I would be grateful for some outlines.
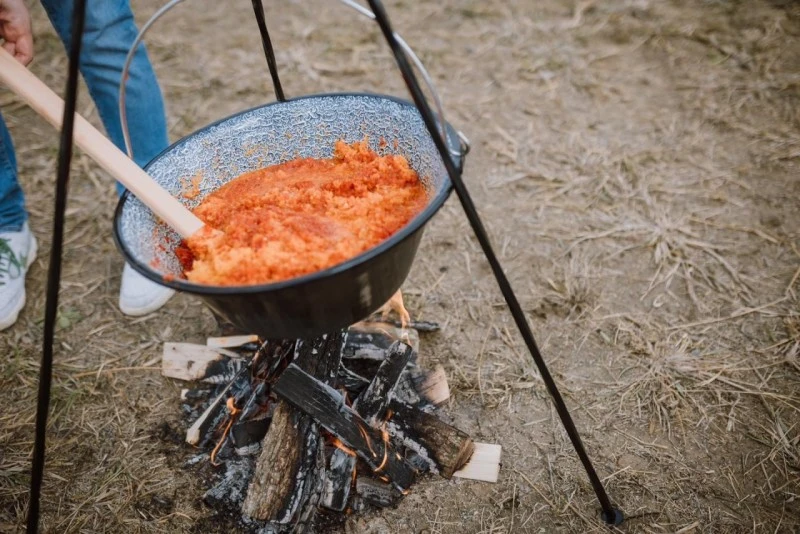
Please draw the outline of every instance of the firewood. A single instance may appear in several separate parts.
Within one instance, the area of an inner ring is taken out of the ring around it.
[[[396,341],[402,341],[412,346],[416,353],[419,349],[419,335],[416,330],[399,328],[391,324],[378,322],[361,322],[354,325],[348,329],[346,341],[343,352],[343,359],[362,359],[380,361],[384,359],[390,346]]]
[[[360,476],[356,482],[356,492],[365,502],[374,506],[385,508],[396,505],[402,499],[403,495],[388,484],[368,477]]]
[[[353,405],[353,409],[370,425],[376,426],[376,422],[382,421],[388,401],[389,395],[396,386],[413,353],[412,347],[400,341],[396,341],[389,348],[385,359],[380,366],[375,376],[368,387],[356,400]]]
[[[421,397],[432,404],[437,406],[442,404],[448,400],[450,396],[450,390],[446,374],[442,365],[437,364],[433,371],[422,374],[414,378],[414,383],[417,391]]]
[[[381,478],[386,477],[399,491],[405,491],[415,480],[415,471],[394,449],[381,432],[369,426],[359,415],[346,405],[341,394],[332,388],[318,381],[292,363],[283,373],[272,389],[282,398],[300,410],[314,418],[318,423],[342,441],[346,447],[352,450],[374,470]]]
[[[388,410],[393,414],[388,423],[387,428],[390,435],[404,445],[432,463],[433,470],[445,478],[451,478],[454,472],[462,467],[473,453],[474,445],[470,437],[462,431],[446,423],[435,416],[394,399],[389,402]]]
[[[213,383],[223,383],[231,380],[233,375],[241,366],[243,362],[237,354],[223,349],[216,349],[192,343],[176,343],[168,342],[164,344],[162,359],[162,376],[189,381],[196,381],[200,380]],[[231,364],[232,358],[236,358],[235,363]]]
[[[379,368],[376,375],[357,399],[352,408],[370,424],[374,425],[375,419],[380,420],[385,411],[386,399],[388,394],[394,387],[410,358],[412,351],[411,347],[397,340],[389,349],[389,353]],[[356,459],[354,454],[338,448],[331,457],[331,465],[325,485],[321,503],[328,508],[342,512],[347,504],[356,463]],[[339,372],[340,381],[344,373],[345,378],[356,379],[365,380],[341,366]]]
[[[357,396],[369,386],[370,381],[346,367],[343,362],[338,371],[338,388],[346,390],[348,394],[354,397]]]
[[[227,413],[226,406],[226,401],[237,382],[250,369],[249,362],[242,367],[212,402],[204,412],[192,425],[187,431],[186,438],[186,442],[195,446],[201,446],[209,437],[214,428],[223,420]],[[246,380],[244,386],[249,389],[249,380]],[[240,389],[239,393],[244,395],[244,390]]]
[[[233,348],[240,347],[249,343],[256,343],[260,340],[257,335],[234,335],[236,336],[212,337],[207,339],[206,345],[211,348]]]
[[[460,469],[453,474],[454,477],[475,480],[491,482],[497,482],[499,474],[501,455],[502,450],[500,445],[480,443],[474,443],[474,451],[469,461]]]
[[[270,419],[264,418],[245,421],[237,421],[231,428],[230,435],[233,446],[236,453],[241,456],[248,456],[257,453],[260,449],[260,443],[267,433],[270,426]]]
[[[321,489],[324,466],[323,445],[318,426],[311,417],[293,408],[285,402],[279,402],[272,419],[269,430],[262,444],[262,450],[242,508],[243,513],[255,519],[270,520],[283,524],[296,523],[309,514],[309,507],[316,507]],[[329,383],[335,379],[340,362],[344,334],[340,332],[308,341],[298,340],[295,345],[294,367],[305,369],[312,376]]]
[[[353,478],[356,466],[356,456],[341,449],[335,449],[331,455],[330,464],[324,484],[320,504],[332,510],[343,512],[347,505],[350,492],[353,482]]]

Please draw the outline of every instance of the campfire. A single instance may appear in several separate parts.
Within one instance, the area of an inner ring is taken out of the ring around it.
[[[182,391],[183,408],[192,422],[185,441],[201,450],[189,463],[207,462],[213,476],[203,501],[219,511],[239,513],[243,523],[257,530],[271,532],[313,532],[318,526],[373,507],[390,507],[400,502],[423,476],[459,477],[496,482],[501,448],[496,445],[474,443],[467,434],[445,421],[440,408],[451,395],[443,367],[424,370],[419,359],[420,333],[439,329],[435,323],[411,322],[408,326],[380,321],[359,323],[346,330],[307,340],[259,340],[254,335],[209,339],[207,345],[168,343],[164,344],[163,375],[204,384]]]

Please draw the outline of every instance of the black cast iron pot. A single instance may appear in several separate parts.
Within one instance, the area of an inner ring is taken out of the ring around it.
[[[191,208],[197,205],[204,196],[242,173],[300,157],[328,158],[332,156],[334,143],[341,139],[349,143],[369,138],[370,147],[380,153],[396,153],[405,156],[428,190],[430,199],[426,208],[405,227],[381,244],[348,261],[325,270],[282,282],[250,286],[211,286],[192,283],[182,278],[180,264],[174,252],[181,239],[176,233],[157,221],[153,213],[128,191],[121,197],[115,213],[114,236],[118,247],[135,270],[156,283],[199,296],[216,313],[244,332],[257,334],[265,338],[310,338],[346,327],[368,316],[382,306],[401,286],[408,274],[426,224],[449,196],[452,186],[439,154],[416,108],[407,101],[379,95],[349,93],[313,95],[251,109],[212,124],[176,142],[148,164],[146,170],[156,181]],[[447,124],[448,144],[459,168],[464,164],[458,136]],[[184,195],[198,175],[200,194],[188,200]]]

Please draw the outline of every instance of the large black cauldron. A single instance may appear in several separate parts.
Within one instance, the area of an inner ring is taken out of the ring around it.
[[[385,242],[346,262],[325,270],[279,283],[251,286],[221,287],[191,283],[181,278],[181,268],[174,251],[181,238],[157,220],[153,213],[134,196],[125,192],[115,212],[114,229],[115,241],[128,262],[141,274],[157,283],[201,297],[212,310],[243,331],[267,338],[307,338],[334,331],[361,320],[382,306],[403,283],[408,274],[421,238],[424,226],[450,195],[452,186],[440,156],[417,109],[409,102],[385,96],[365,94],[324,94],[308,96],[256,108],[219,121],[178,141],[149,163],[145,170],[161,185],[177,197],[181,197],[191,179],[200,175],[200,195],[184,203],[193,208],[202,197],[242,173],[300,157],[331,158],[335,141],[356,142],[368,137],[372,150],[402,154],[421,177],[430,194],[429,205],[415,219]],[[457,133],[447,125],[448,145],[454,154],[462,154]],[[463,156],[457,156],[455,162],[461,167]]]

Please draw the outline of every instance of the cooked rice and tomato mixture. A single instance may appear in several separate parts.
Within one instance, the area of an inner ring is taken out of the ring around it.
[[[177,251],[187,279],[193,282],[220,286],[260,284],[280,281],[319,271],[343,262],[381,243],[404,226],[427,205],[428,194],[418,176],[402,155],[380,156],[369,148],[366,142],[347,144],[338,140],[333,158],[327,159],[303,158],[268,167],[241,175],[207,196],[193,211],[207,225],[204,229],[185,241]]]

